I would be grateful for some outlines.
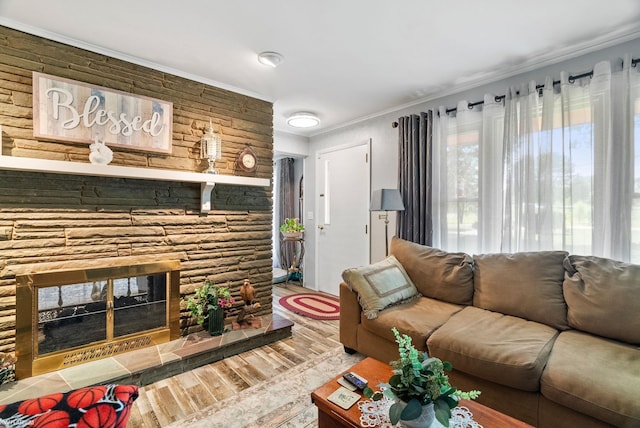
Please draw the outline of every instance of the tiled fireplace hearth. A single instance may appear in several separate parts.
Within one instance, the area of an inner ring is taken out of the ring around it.
[[[37,272],[17,277],[17,361],[16,373],[19,379],[72,366],[177,339],[180,335],[179,326],[180,311],[179,302],[180,263],[176,261],[159,262],[85,269]]]
[[[265,315],[260,318],[262,327],[227,331],[222,336],[211,336],[205,331],[194,333],[163,344],[143,348],[55,371],[27,378],[0,386],[0,403],[8,403],[38,397],[46,394],[70,390],[98,384],[117,383],[134,384],[144,386],[248,350],[276,342],[291,336],[292,322],[274,315]]]

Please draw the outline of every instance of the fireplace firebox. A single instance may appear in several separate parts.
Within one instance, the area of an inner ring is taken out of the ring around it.
[[[75,365],[176,339],[179,337],[179,296],[180,266],[178,261],[160,262],[71,270],[40,272],[17,276],[16,347],[16,374],[19,379]]]

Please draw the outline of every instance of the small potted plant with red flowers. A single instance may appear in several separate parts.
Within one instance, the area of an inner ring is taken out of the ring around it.
[[[198,324],[203,325],[207,321],[207,329],[211,335],[221,335],[224,331],[224,309],[230,308],[235,304],[235,300],[228,287],[222,286],[217,286],[207,278],[203,286],[196,289],[193,295],[184,300],[186,308],[191,312],[191,315],[195,317]]]

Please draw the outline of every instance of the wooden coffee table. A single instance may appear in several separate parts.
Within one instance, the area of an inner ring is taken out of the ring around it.
[[[344,374],[340,373],[334,379],[317,389],[311,394],[312,402],[318,407],[318,428],[349,427],[360,427],[360,411],[356,403],[347,410],[345,410],[327,400],[328,396],[341,386],[336,382]],[[470,400],[461,400],[460,404],[468,408],[471,412],[475,421],[487,428],[532,428],[530,425]],[[370,385],[374,386],[388,381],[392,373],[390,365],[371,358],[365,359],[348,370],[354,372],[367,379]]]

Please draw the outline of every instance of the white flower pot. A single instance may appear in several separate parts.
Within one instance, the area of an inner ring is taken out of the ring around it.
[[[401,420],[402,426],[409,428],[427,428],[432,426],[435,420],[435,415],[434,404],[430,402],[430,404],[422,406],[422,411],[419,417],[415,419],[409,420]]]
[[[287,239],[298,239],[302,237],[302,233],[304,232],[281,232],[284,238]]]

